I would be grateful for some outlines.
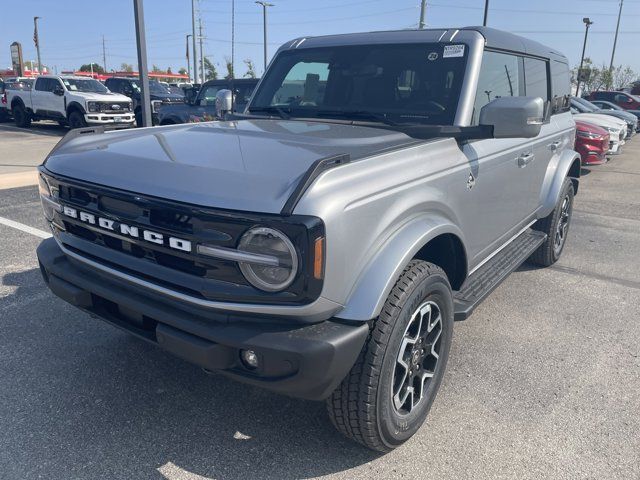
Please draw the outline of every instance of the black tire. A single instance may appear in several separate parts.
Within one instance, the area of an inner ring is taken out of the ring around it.
[[[143,127],[142,115],[141,110],[136,110],[135,113],[135,118],[136,126],[139,128]]]
[[[28,128],[31,124],[31,117],[28,111],[24,107],[23,105],[19,104],[12,109],[13,116],[16,126],[23,128]]]
[[[327,400],[326,404],[331,421],[338,430],[348,437],[373,450],[387,452],[399,446],[411,437],[423,424],[434,400],[443,377],[450,349],[453,330],[453,300],[450,284],[444,271],[436,265],[422,261],[414,260],[407,266],[388,297],[380,315],[373,323],[369,336],[358,359],[348,375]],[[418,312],[427,306],[433,316],[436,311],[435,305],[440,311],[440,322],[435,318],[425,323],[432,329],[424,333],[425,341],[421,340],[411,346],[404,339],[415,334],[416,339],[421,338],[422,323],[416,328]],[[419,399],[415,404],[413,395],[398,408],[395,399],[402,392],[408,395],[405,385],[417,386],[424,385]],[[438,358],[430,354],[416,360],[415,355],[428,350],[431,344],[430,351],[438,353]],[[422,383],[418,378],[431,371],[434,375]],[[409,376],[409,368],[416,369],[416,376]],[[401,367],[400,358],[407,359],[406,365]]]
[[[0,108],[0,122],[6,122],[10,120],[10,118],[8,114],[6,109],[2,108],[1,110]]]
[[[548,235],[545,242],[529,257],[528,261],[533,264],[545,267],[552,265],[559,259],[565,246],[571,220],[574,195],[574,190],[572,180],[566,177],[563,184],[558,202],[551,214],[544,218],[537,221],[532,228]]]
[[[68,124],[71,129],[83,128],[87,126],[84,116],[80,111],[76,110],[69,113],[68,120]]]

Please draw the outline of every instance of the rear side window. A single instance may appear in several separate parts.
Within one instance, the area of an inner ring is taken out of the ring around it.
[[[490,51],[485,51],[483,55],[482,65],[480,70],[476,94],[472,124],[477,125],[479,121],[480,110],[484,106],[497,98],[508,96],[525,96],[524,81],[520,66],[520,57],[509,54]]]
[[[568,64],[555,60],[551,62],[552,106],[552,114],[564,112],[569,109],[570,89],[570,80]]]
[[[548,83],[547,62],[542,60],[530,58],[524,58],[525,75],[526,95],[529,96],[538,97],[542,98],[545,102],[549,100]]]

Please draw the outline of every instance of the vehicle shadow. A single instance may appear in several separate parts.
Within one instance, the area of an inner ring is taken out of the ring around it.
[[[44,122],[32,123],[31,127],[27,128],[18,127],[11,123],[0,123],[0,132],[3,131],[22,132],[35,135],[48,136],[63,136],[70,131],[68,127],[60,125],[56,123]]]
[[[0,401],[0,420],[5,426],[0,432],[0,467],[12,479],[41,474],[47,478],[182,478],[192,474],[219,479],[278,478],[309,478],[346,470],[375,459],[378,455],[343,438],[331,426],[322,403],[292,399],[233,382],[220,375],[211,375],[65,304],[47,291],[37,269],[3,275],[0,284],[15,290],[3,300],[0,328],[0,381],[5,401]]]

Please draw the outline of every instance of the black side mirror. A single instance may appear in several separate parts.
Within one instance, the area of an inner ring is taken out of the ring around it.
[[[64,95],[64,90],[62,86],[58,85],[54,88],[53,92],[55,95],[62,96]]]

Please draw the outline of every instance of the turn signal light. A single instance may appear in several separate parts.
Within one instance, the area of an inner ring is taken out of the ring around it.
[[[314,263],[313,272],[314,278],[319,280],[323,278],[324,274],[324,257],[325,241],[324,237],[319,237],[321,238],[316,239],[314,246]]]

